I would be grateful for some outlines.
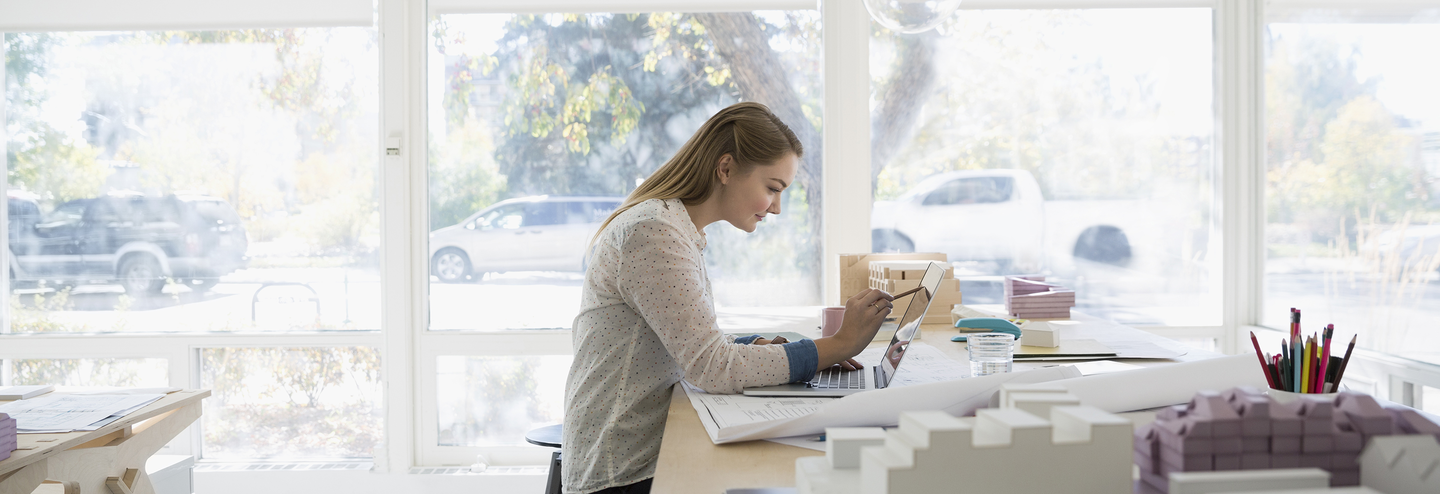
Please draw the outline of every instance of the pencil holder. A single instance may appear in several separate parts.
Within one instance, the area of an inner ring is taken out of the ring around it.
[[[1338,396],[1337,392],[1318,394],[1308,394],[1285,391],[1273,389],[1267,389],[1266,392],[1275,402],[1282,404],[1286,404],[1303,399],[1315,401],[1327,401],[1332,402]]]

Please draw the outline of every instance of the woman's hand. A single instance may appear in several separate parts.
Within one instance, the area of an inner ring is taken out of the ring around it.
[[[841,326],[833,336],[814,340],[819,356],[817,372],[838,364],[850,371],[861,367],[853,358],[872,340],[886,317],[892,312],[894,298],[882,290],[868,289],[851,297],[846,303],[845,315]]]
[[[754,345],[777,344],[784,344],[790,341],[783,336],[778,335],[775,339],[758,338],[751,343]]]

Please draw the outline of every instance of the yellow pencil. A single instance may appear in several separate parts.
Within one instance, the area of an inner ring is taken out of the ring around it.
[[[1307,337],[1304,344],[1302,359],[1301,379],[1302,383],[1299,393],[1307,393],[1310,388],[1310,375],[1311,357],[1313,349],[1313,342]]]

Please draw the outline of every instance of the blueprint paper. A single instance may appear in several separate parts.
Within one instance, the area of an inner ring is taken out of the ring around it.
[[[40,397],[0,405],[0,413],[5,413],[16,419],[19,431],[23,433],[56,432],[67,432],[75,430],[95,430],[86,428],[113,415],[137,408],[158,400],[164,396],[160,394],[138,395],[98,395],[82,396],[51,393]]]
[[[1047,368],[974,378],[942,380],[943,378],[967,375],[969,370],[961,363],[948,359],[932,347],[915,342],[910,348],[896,375],[896,387],[863,392],[841,398],[755,397],[740,395],[713,395],[682,382],[691,401],[713,443],[720,444],[752,440],[818,434],[828,427],[884,426],[897,424],[902,411],[939,410],[958,416],[971,414],[975,409],[988,406],[992,395],[1005,383],[1034,383],[1079,377],[1079,372],[1070,366]],[[856,359],[863,363],[879,361],[878,349],[869,358],[864,353]]]

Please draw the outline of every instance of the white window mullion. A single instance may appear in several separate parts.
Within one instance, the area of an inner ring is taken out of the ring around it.
[[[1264,163],[1263,2],[1248,0],[1219,0],[1216,7],[1216,76],[1220,173],[1222,249],[1223,336],[1220,349],[1226,353],[1237,353],[1240,327],[1257,324],[1263,282]]]
[[[374,458],[379,472],[403,472],[414,464],[416,444],[414,440],[417,380],[424,379],[413,371],[415,343],[424,313],[413,308],[422,306],[421,279],[428,278],[428,270],[417,269],[415,252],[422,252],[425,236],[423,210],[416,212],[425,199],[424,195],[415,195],[412,183],[415,168],[423,170],[426,159],[423,121],[424,107],[424,62],[426,34],[425,1],[379,0],[378,17],[381,46],[381,148],[375,151],[382,154],[380,176],[382,248],[382,332],[384,336],[383,366],[385,415],[384,426],[385,448]]]
[[[823,33],[824,114],[822,171],[823,191],[822,219],[824,236],[823,259],[825,264],[823,300],[829,305],[843,303],[839,289],[838,253],[871,252],[870,221],[872,201],[870,173],[869,46],[870,16],[860,0],[826,0],[822,7]]]

